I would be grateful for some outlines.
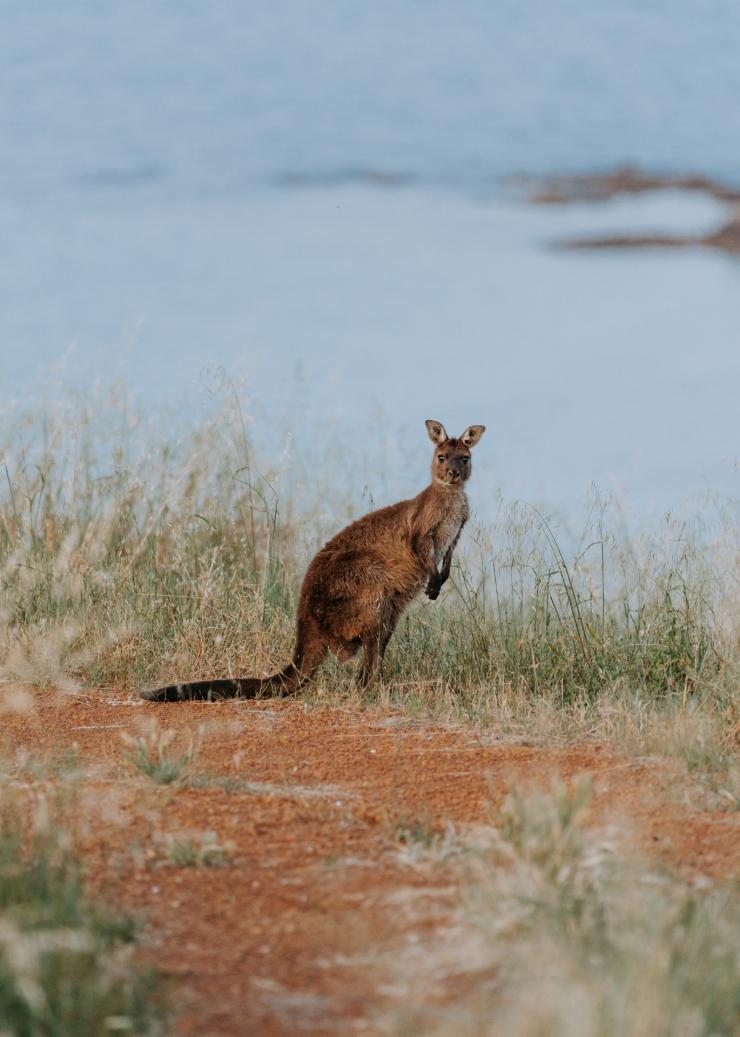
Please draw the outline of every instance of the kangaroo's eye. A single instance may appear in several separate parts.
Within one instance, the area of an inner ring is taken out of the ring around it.
[[[463,457],[462,456],[461,461],[463,464],[467,464],[469,462],[469,458],[467,457]]]
[[[438,455],[438,461],[441,463],[445,461],[446,460],[445,455],[440,455],[442,454]]]

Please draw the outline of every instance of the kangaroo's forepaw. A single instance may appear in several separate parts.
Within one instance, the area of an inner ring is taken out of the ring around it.
[[[427,597],[431,600],[436,600],[439,596],[441,588],[441,584],[439,581],[431,580],[427,583],[426,592]]]

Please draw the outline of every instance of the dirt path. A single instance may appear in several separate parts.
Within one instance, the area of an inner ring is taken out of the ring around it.
[[[276,702],[155,706],[102,694],[70,699],[38,698],[34,711],[3,717],[6,748],[17,761],[15,785],[31,795],[38,786],[20,780],[25,752],[44,781],[61,782],[71,751],[79,764],[76,826],[91,885],[112,902],[143,914],[146,951],[170,979],[181,1035],[272,1035],[368,1033],[381,982],[380,959],[434,933],[454,898],[458,872],[442,854],[424,861],[407,830],[421,836],[453,825],[459,830],[489,821],[511,785],[548,787],[554,779],[591,773],[594,781],[593,821],[619,823],[625,838],[650,855],[694,874],[720,875],[731,871],[740,853],[740,826],[734,816],[697,809],[686,803],[678,768],[654,761],[634,762],[598,745],[551,749],[498,742],[495,737],[418,721],[388,710],[347,711]],[[127,762],[123,733],[140,734],[149,722],[174,731],[173,753],[195,738],[197,746],[185,783],[158,786]],[[166,840],[210,831],[229,848],[229,864],[214,868],[173,866]]]

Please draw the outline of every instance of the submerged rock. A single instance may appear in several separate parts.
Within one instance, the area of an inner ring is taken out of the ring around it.
[[[708,247],[734,254],[740,254],[740,213],[710,234],[685,236],[659,235],[615,235],[587,237],[562,240],[556,243],[556,247],[571,250],[599,249],[656,248]]]
[[[523,181],[535,185],[529,196],[530,202],[537,204],[567,204],[579,202],[597,202],[609,200],[619,195],[665,190],[680,190],[706,194],[723,201],[740,202],[740,188],[732,187],[701,174],[666,174],[645,172],[631,166],[625,166],[609,172],[558,175],[547,177],[539,181]]]

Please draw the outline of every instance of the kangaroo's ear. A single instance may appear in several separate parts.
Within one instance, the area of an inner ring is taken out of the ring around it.
[[[465,430],[460,438],[463,443],[469,448],[471,448],[479,442],[486,430],[486,427],[482,425],[471,425]]]
[[[439,445],[446,441],[449,437],[444,427],[441,423],[434,420],[428,420],[425,422],[429,437],[435,444]]]

